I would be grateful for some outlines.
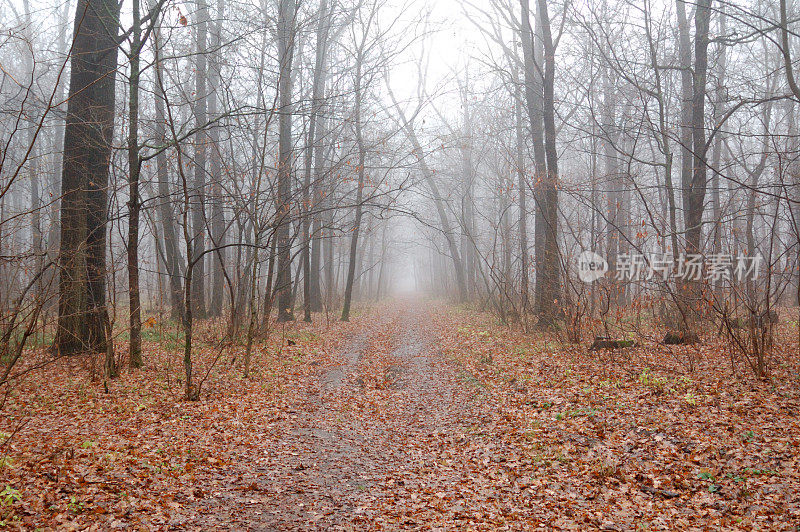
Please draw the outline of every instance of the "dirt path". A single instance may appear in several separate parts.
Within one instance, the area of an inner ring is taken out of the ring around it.
[[[252,474],[226,482],[224,491],[216,495],[223,505],[209,524],[251,530],[318,529],[355,529],[382,521],[386,506],[415,505],[414,491],[426,486],[408,486],[415,482],[432,485],[449,481],[439,475],[429,479],[430,444],[455,445],[465,440],[465,432],[478,421],[468,408],[469,398],[455,371],[439,356],[427,311],[409,303],[402,303],[379,314],[375,321],[356,333],[339,356],[340,364],[321,370],[305,401],[293,407],[279,428],[280,442],[263,456],[255,457]]]
[[[47,366],[23,381],[0,419],[0,434],[25,426],[13,439],[5,438],[0,485],[13,501],[17,529],[100,530],[521,530],[795,530],[800,522],[797,361],[790,350],[776,360],[777,377],[769,383],[752,382],[724,372],[729,354],[712,344],[701,349],[696,373],[682,372],[679,355],[648,346],[615,359],[611,356],[498,325],[494,316],[433,302],[388,301],[348,322],[293,323],[257,344],[252,378],[244,379],[234,361],[238,346],[233,346],[209,381],[202,401],[184,402],[173,354],[161,342],[148,345],[148,366],[111,383],[109,392],[87,379],[74,378],[73,360]],[[201,368],[216,363],[219,354],[206,348],[195,353]]]

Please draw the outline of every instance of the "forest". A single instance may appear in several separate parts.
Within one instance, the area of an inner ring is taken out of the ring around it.
[[[799,530],[800,509],[800,4],[788,0],[0,0],[0,527],[15,530],[690,530]]]

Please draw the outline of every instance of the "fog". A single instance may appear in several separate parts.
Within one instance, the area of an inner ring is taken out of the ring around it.
[[[759,316],[775,307],[797,305],[798,199],[794,8],[775,1],[673,3],[594,0],[576,2],[383,0],[132,2],[82,0],[77,4],[8,0],[0,8],[3,27],[0,198],[2,306],[10,338],[31,323],[62,352],[104,349],[111,329],[130,329],[135,354],[142,323],[152,316],[181,321],[188,332],[193,320],[222,319],[230,336],[251,335],[257,325],[334,314],[347,321],[351,309],[399,293],[417,292],[495,313],[503,323],[549,328],[565,322],[588,333],[612,334],[615,313],[646,306],[667,330],[692,331],[701,317]]]
[[[763,530],[799,530],[800,278],[800,2],[780,0],[0,0],[0,516],[0,526],[15,530]]]

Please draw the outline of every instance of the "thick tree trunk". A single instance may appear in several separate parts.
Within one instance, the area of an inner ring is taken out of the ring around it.
[[[545,151],[547,170],[546,177],[541,184],[541,203],[540,208],[543,212],[544,233],[544,254],[542,268],[541,304],[540,319],[547,325],[552,324],[559,314],[561,290],[560,285],[560,256],[558,240],[558,183],[559,179],[556,140],[554,88],[555,68],[555,48],[552,38],[546,0],[539,0],[539,20],[544,50],[543,109],[543,116],[545,139]]]
[[[280,0],[278,27],[278,57],[280,64],[280,71],[278,84],[280,113],[279,120],[279,145],[278,178],[276,201],[277,272],[275,289],[278,308],[278,320],[282,322],[293,320],[291,264],[291,219],[292,137],[292,65],[294,48],[296,5],[294,0]]]
[[[710,7],[711,0],[698,0],[695,18],[695,61],[693,77],[692,118],[693,154],[693,170],[690,185],[685,199],[687,244],[686,253],[702,253],[702,220],[704,211],[707,182],[707,164],[706,157],[707,153],[705,123],[705,103],[706,91],[708,38],[710,17],[711,12]]]
[[[547,167],[544,140],[543,119],[543,80],[541,75],[542,55],[541,37],[534,43],[534,35],[530,20],[529,0],[520,0],[521,6],[523,60],[525,93],[534,153],[534,192],[535,214],[534,220],[535,228],[534,248],[535,256],[535,280],[534,313],[541,314],[543,310],[542,296],[545,284],[545,247],[546,221],[542,186],[547,178]],[[541,32],[537,27],[537,34]]]
[[[61,355],[90,351],[109,352],[107,333],[109,319],[106,306],[106,245],[107,191],[114,125],[115,99],[115,73],[117,66],[117,30],[119,26],[119,4],[112,0],[79,0],[76,12],[69,95],[65,133],[62,182],[59,312],[56,345]]]
[[[695,18],[695,62],[693,78],[692,119],[693,151],[693,173],[687,196],[686,216],[687,248],[687,253],[701,253],[702,218],[704,209],[707,176],[706,159],[705,107],[705,100],[707,69],[707,56],[710,13],[710,0],[698,0],[697,11]]]
[[[693,141],[692,130],[692,109],[693,95],[691,39],[686,11],[686,5],[685,0],[676,0],[676,7],[678,22],[678,44],[679,62],[681,70],[681,125],[680,129],[681,159],[681,197],[683,204],[683,213],[684,229],[688,229],[688,207],[693,165],[692,160]]]
[[[682,151],[682,197],[683,201],[685,241],[684,250],[687,255],[702,254],[702,220],[705,206],[706,182],[707,177],[706,164],[705,102],[706,88],[708,36],[710,17],[710,0],[699,0],[696,5],[695,22],[694,64],[692,69],[691,47],[688,22],[685,11],[685,4],[683,0],[677,0],[677,6],[679,33],[679,49],[682,72],[682,131],[681,135]],[[681,314],[692,321],[698,310],[701,293],[699,282],[691,280],[680,283],[681,305],[685,307]],[[684,323],[684,327],[691,328],[691,323]]]

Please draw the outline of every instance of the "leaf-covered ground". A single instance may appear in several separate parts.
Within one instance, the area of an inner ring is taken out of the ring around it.
[[[437,320],[443,353],[460,367],[465,377],[480,384],[495,422],[482,433],[484,444],[503,446],[502,466],[495,469],[497,492],[513,511],[505,516],[507,524],[521,517],[544,528],[629,530],[684,529],[742,529],[797,530],[800,525],[800,363],[796,340],[779,344],[774,357],[771,382],[755,382],[746,375],[733,376],[729,351],[711,335],[702,346],[672,348],[651,344],[615,352],[588,352],[587,347],[554,342],[551,338],[534,337],[493,325],[489,316],[450,311]],[[781,327],[781,338],[797,338],[796,325]],[[693,372],[687,369],[689,359],[696,360]]]
[[[33,370],[17,383],[0,411],[2,515],[6,525],[17,528],[175,530],[413,529],[516,530],[796,529],[800,522],[800,371],[796,342],[778,350],[770,383],[732,375],[729,354],[712,340],[690,353],[650,344],[613,353],[601,352],[500,326],[488,315],[416,300],[389,302],[359,314],[349,323],[291,324],[257,345],[252,378],[241,378],[241,346],[216,347],[213,327],[205,330],[195,359],[201,376],[215,359],[199,403],[183,402],[178,340],[161,331],[146,344],[147,368],[126,373],[106,389],[91,377],[87,360],[58,361]],[[27,359],[31,368],[46,359],[43,353]],[[693,372],[683,364],[690,356],[696,360]],[[788,339],[797,329],[781,331]]]
[[[208,515],[223,482],[248,469],[263,440],[269,440],[273,424],[292,415],[291,409],[322,365],[329,364],[349,331],[360,327],[362,317],[345,324],[332,321],[329,328],[321,315],[316,325],[299,322],[273,331],[269,340],[255,346],[250,380],[242,378],[243,346],[219,347],[215,329],[204,330],[195,344],[195,373],[208,376],[198,402],[183,402],[181,339],[172,331],[144,331],[155,340],[144,343],[145,369],[124,372],[122,378],[111,381],[107,394],[101,382],[91,379],[90,359],[49,361],[45,352],[30,356],[26,363],[33,369],[15,383],[0,413],[1,445],[0,489],[6,488],[0,517],[6,525],[23,528],[108,530],[118,528],[180,530],[209,523]]]

